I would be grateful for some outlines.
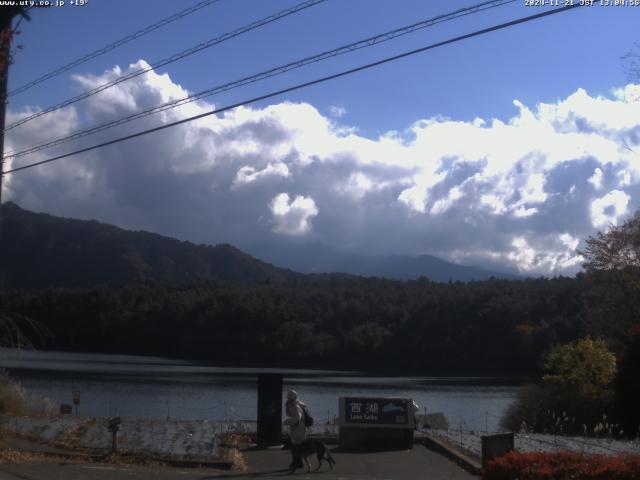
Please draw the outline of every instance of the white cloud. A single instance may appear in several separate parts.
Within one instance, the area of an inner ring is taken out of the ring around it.
[[[560,234],[558,238],[562,244],[564,244],[568,249],[572,250],[576,250],[578,247],[580,240],[567,233],[562,233],[564,234]]]
[[[518,236],[513,238],[509,247],[503,251],[481,250],[475,253],[475,259],[483,258],[488,261],[497,264],[502,264],[506,261],[517,265],[517,269],[520,273],[530,275],[539,275],[560,274],[577,269],[584,262],[584,258],[575,251],[580,241],[567,233],[558,235],[551,235],[533,240],[522,236]],[[460,251],[454,251],[454,259],[464,262],[469,260],[468,252]]]
[[[454,205],[453,204],[464,196],[464,193],[457,185],[449,190],[447,197],[439,200],[435,202],[431,210],[431,213],[436,214],[441,214],[445,212]]]
[[[534,207],[530,208],[526,208],[522,206],[518,206],[513,212],[513,216],[517,218],[525,218],[529,217],[538,213],[538,209]]]
[[[619,188],[621,188],[629,186],[632,184],[632,180],[631,175],[628,171],[624,170],[620,170],[622,171],[617,172],[617,175],[620,179],[618,185]]]
[[[469,122],[439,117],[416,120],[412,125],[370,139],[359,134],[357,126],[340,126],[309,104],[284,102],[260,108],[245,107],[61,161],[7,176],[7,196],[24,206],[66,216],[94,218],[132,228],[147,229],[199,242],[229,242],[244,246],[250,241],[293,236],[371,253],[430,253],[465,263],[539,274],[572,273],[581,266],[576,243],[610,224],[617,224],[640,206],[640,162],[630,149],[640,149],[640,102],[636,101],[640,86],[628,85],[608,97],[593,97],[582,89],[554,103],[527,106],[516,100],[517,114],[507,120],[477,118]],[[149,73],[121,84],[75,105],[26,124],[7,133],[7,151],[20,149],[186,95],[187,91],[165,74]],[[196,102],[27,158],[30,162],[213,109],[212,103]],[[125,71],[115,68],[100,75],[74,75],[75,82],[87,89],[146,65],[142,60]],[[8,111],[8,123],[28,114],[34,110]],[[27,159],[14,160],[8,167],[22,165]],[[342,111],[335,105],[330,114],[339,117]]]
[[[273,163],[269,163],[263,170],[257,170],[251,166],[244,166],[239,169],[234,180],[231,188],[238,188],[244,185],[247,185],[268,177],[282,177],[284,178],[289,177],[290,173],[287,165],[281,162]]]
[[[608,226],[610,224],[617,225],[621,216],[625,214],[631,196],[620,190],[613,190],[604,196],[595,200],[591,204],[591,219],[593,226],[599,228]]]
[[[318,210],[312,198],[302,196],[298,196],[291,202],[288,194],[281,193],[274,198],[270,204],[271,211],[274,221],[274,231],[280,234],[297,236],[307,234],[311,228],[310,219],[318,214]]]
[[[500,215],[504,214],[508,210],[503,200],[499,196],[491,194],[485,194],[480,197],[480,203],[489,209],[489,211],[495,215]]]
[[[506,257],[514,263],[518,265],[521,271],[532,271],[536,263],[536,250],[531,247],[525,238],[521,237],[515,237],[511,243],[513,250],[507,253]]]
[[[337,118],[341,118],[345,116],[347,112],[346,108],[342,106],[337,105],[333,105],[329,107],[329,111],[332,116]]]
[[[594,186],[596,190],[601,190],[602,188],[602,183],[603,173],[601,168],[596,168],[592,177],[589,178],[588,181],[590,183]]]

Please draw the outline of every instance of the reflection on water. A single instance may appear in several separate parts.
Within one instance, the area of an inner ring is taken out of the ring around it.
[[[481,430],[496,431],[500,417],[514,398],[518,387],[490,378],[394,377],[380,377],[342,371],[229,367],[217,367],[181,360],[141,356],[21,351],[0,348],[0,367],[9,369],[13,377],[20,381],[28,392],[49,397],[55,404],[71,402],[72,391],[81,390],[80,414],[96,416],[112,415],[220,420],[226,418],[255,419],[257,410],[256,374],[278,372],[284,375],[285,390],[295,388],[311,408],[318,422],[324,421],[338,414],[338,396],[402,396],[415,399],[426,412],[444,412],[452,426]]]

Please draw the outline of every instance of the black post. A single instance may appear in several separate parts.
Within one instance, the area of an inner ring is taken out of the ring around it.
[[[282,395],[283,377],[279,374],[260,374],[258,377],[258,411],[257,442],[259,446],[279,445],[282,441]]]
[[[16,7],[3,11],[0,17],[0,239],[1,241],[2,209],[2,194],[4,170],[4,136],[5,121],[7,98],[8,76],[10,60],[11,36],[11,25],[13,17],[17,14]]]

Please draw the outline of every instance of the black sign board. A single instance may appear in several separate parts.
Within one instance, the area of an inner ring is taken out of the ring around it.
[[[80,404],[80,391],[74,391],[72,392],[73,404],[76,405]]]
[[[342,397],[341,425],[347,425],[370,426],[391,426],[398,427],[413,428],[413,411],[411,408],[411,400],[402,398],[362,398]]]
[[[508,433],[485,435],[481,436],[482,460],[483,468],[487,462],[493,460],[514,450],[514,435],[513,431]]]
[[[72,406],[69,404],[61,404],[60,407],[60,414],[71,414],[72,412]]]
[[[114,418],[110,418],[108,422],[109,428],[113,428],[118,426],[121,422],[121,418],[119,417],[112,417]]]

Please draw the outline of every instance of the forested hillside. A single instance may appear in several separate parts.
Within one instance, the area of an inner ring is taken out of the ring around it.
[[[554,343],[563,343],[588,333],[582,301],[584,279],[561,278],[519,281],[495,280],[481,282],[440,284],[425,280],[406,282],[338,276],[319,276],[291,283],[202,282],[182,285],[142,283],[119,288],[107,287],[79,290],[54,289],[41,292],[5,291],[0,297],[3,312],[15,317],[22,316],[38,321],[49,331],[42,346],[64,350],[135,353],[194,358],[219,362],[261,363],[411,371],[436,374],[453,373],[527,374],[536,371],[539,355]]]
[[[190,281],[198,279],[248,280],[270,280],[279,281],[300,275],[258,260],[230,245],[225,244],[214,246],[198,245],[143,231],[134,232],[94,221],[67,219],[25,210],[13,203],[8,202],[2,205],[2,235],[0,239],[0,280],[3,285],[24,288],[44,288],[53,286],[74,287],[87,287],[102,284],[117,285],[139,280]]]
[[[631,327],[637,325],[640,308],[640,266],[627,260],[640,258],[635,252],[640,213],[623,226],[587,240],[587,271],[574,277],[437,283],[424,278],[406,281],[335,274],[304,275],[263,263],[230,246],[199,246],[143,232],[130,232],[104,224],[63,219],[24,211],[9,203],[2,243],[4,287],[0,291],[0,325],[16,333],[7,343],[20,344],[24,334],[39,348],[77,351],[145,354],[199,359],[220,363],[353,368],[438,375],[453,374],[538,374],[540,357],[554,346],[588,336],[602,338],[618,354]],[[66,277],[68,288],[52,287]],[[81,288],[82,282],[101,285]]]

